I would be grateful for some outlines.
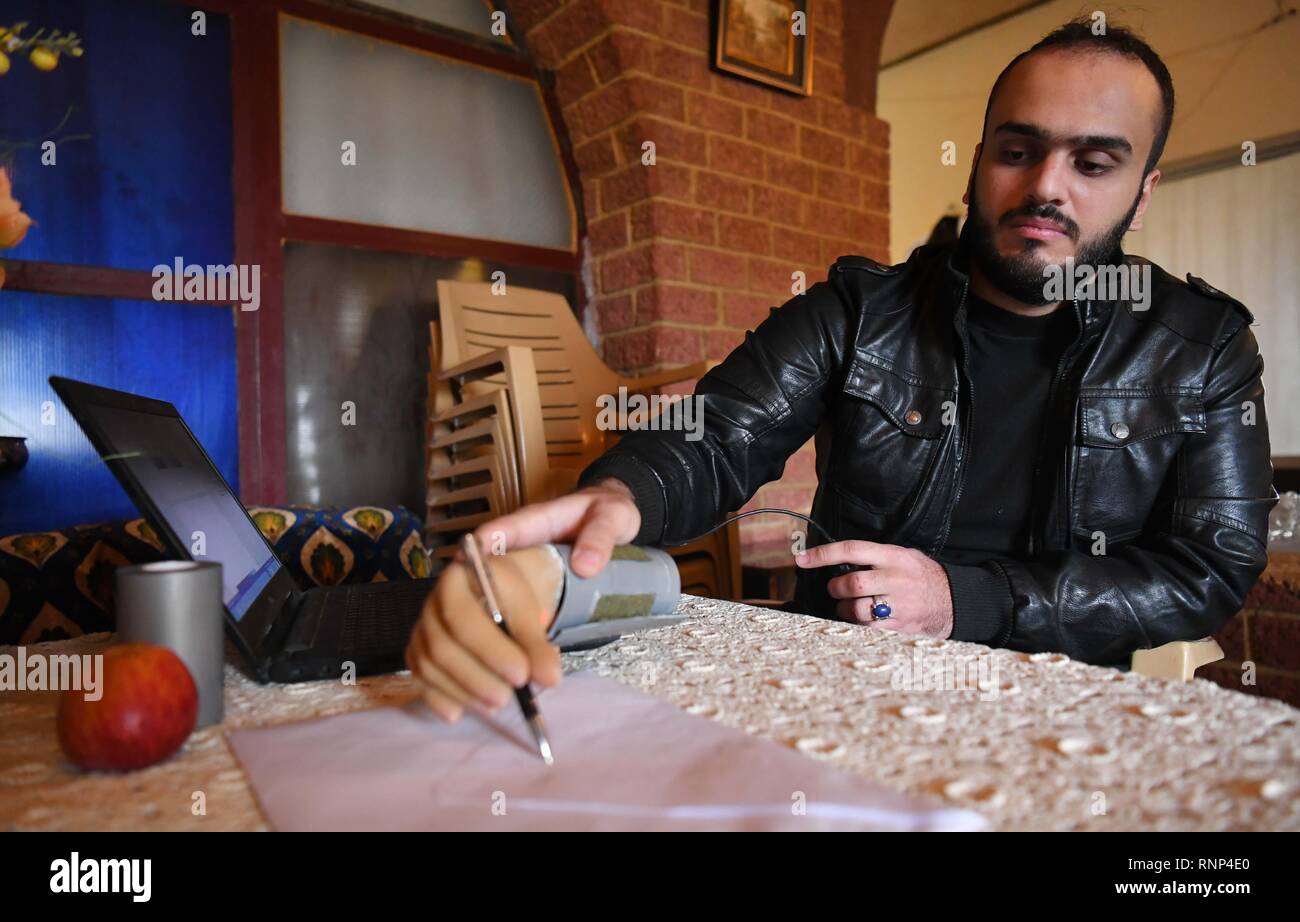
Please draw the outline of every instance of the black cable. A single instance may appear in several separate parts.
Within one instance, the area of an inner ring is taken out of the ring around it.
[[[742,518],[752,515],[769,513],[786,515],[803,520],[818,530],[828,543],[835,543],[835,538],[823,527],[809,516],[788,510],[776,508],[761,508],[740,513],[725,520],[704,532],[689,539],[672,544],[664,545],[668,547],[679,547],[696,541]]]

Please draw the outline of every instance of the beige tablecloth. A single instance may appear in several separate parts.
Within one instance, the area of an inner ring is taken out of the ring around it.
[[[1276,700],[1240,694],[1201,680],[1178,684],[1080,664],[1057,654],[1027,655],[969,644],[904,637],[891,632],[688,596],[681,602],[690,619],[678,625],[627,637],[603,648],[564,656],[566,670],[590,669],[671,701],[691,713],[731,725],[896,789],[927,794],[982,812],[1000,829],[1300,830],[1300,711]],[[226,721],[193,734],[180,753],[159,765],[123,776],[80,773],[62,757],[55,735],[56,692],[0,692],[0,829],[267,829],[252,792],[224,740],[223,729],[258,726],[405,702],[417,692],[410,674],[361,679],[354,686],[332,681],[283,686],[255,684],[232,664],[226,668]],[[32,648],[47,653],[91,653],[112,641],[106,634]]]

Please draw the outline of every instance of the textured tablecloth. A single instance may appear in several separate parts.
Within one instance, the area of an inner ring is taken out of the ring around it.
[[[981,812],[1000,829],[1300,830],[1300,711],[1276,700],[1229,691],[1207,681],[1169,682],[1080,664],[1057,654],[1027,655],[970,644],[905,637],[891,632],[688,596],[681,602],[690,619],[678,625],[634,635],[597,650],[565,655],[565,670],[589,669],[667,699],[701,718],[718,720],[900,790],[926,793]],[[267,829],[252,792],[224,740],[223,729],[264,725],[405,702],[417,692],[410,674],[361,679],[353,686],[334,681],[259,686],[232,665],[226,668],[226,721],[193,734],[181,752],[160,765],[127,775],[82,774],[63,759],[55,735],[56,692],[0,692],[0,829]],[[27,649],[29,653],[94,653],[112,640],[108,634]],[[948,689],[926,690],[922,675],[935,679],[947,668]]]

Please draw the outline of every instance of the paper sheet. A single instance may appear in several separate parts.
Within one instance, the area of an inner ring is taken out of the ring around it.
[[[614,680],[578,672],[537,696],[555,754],[554,766],[542,763],[514,701],[490,722],[470,714],[449,726],[416,701],[403,708],[382,708],[300,723],[227,734],[271,824],[278,830],[476,830],[480,831],[569,830],[979,830],[987,825],[981,815],[892,792],[793,750],[689,713]]]

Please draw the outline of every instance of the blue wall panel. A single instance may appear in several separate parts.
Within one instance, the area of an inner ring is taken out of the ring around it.
[[[0,535],[137,516],[135,509],[50,386],[47,376],[60,375],[169,401],[176,405],[223,475],[238,493],[238,476],[234,322],[232,309],[146,302],[58,297],[5,291],[0,294],[0,435],[26,435],[30,458],[25,468],[15,473],[0,473]],[[53,425],[44,425],[42,410],[47,401],[53,405]]]
[[[14,193],[34,222],[24,242],[0,257],[143,270],[181,257],[188,265],[233,263],[230,33],[226,17],[208,11],[205,36],[192,35],[190,6],[153,0],[0,0],[0,26],[27,20],[26,36],[39,27],[79,34],[86,52],[81,58],[62,57],[53,72],[39,72],[23,57],[13,56],[9,72],[0,78],[0,153],[7,149]],[[135,510],[46,382],[55,373],[175,402],[232,486],[238,489],[234,324],[231,309],[106,299],[59,297],[0,289],[0,435],[27,435],[31,460],[18,474],[0,474],[0,535],[136,515]],[[55,166],[42,165],[40,145],[72,108],[72,115],[54,138],[73,134],[91,137],[59,143]],[[54,426],[43,425],[41,409],[48,400],[54,404]]]
[[[37,142],[17,150],[9,165],[15,196],[35,222],[23,244],[2,254],[9,258],[148,270],[181,255],[188,263],[229,265],[233,258],[233,212],[231,190],[231,77],[229,22],[218,13],[206,13],[206,36],[191,35],[191,7],[159,0],[3,0],[0,4],[0,25],[28,21],[27,36],[39,26],[81,36],[85,53],[79,58],[62,56],[55,70],[40,73],[24,58],[13,58],[9,72],[0,78],[0,142]],[[60,122],[70,106],[76,109],[58,136],[89,134],[91,138],[58,144],[56,165],[42,165],[40,144]]]

